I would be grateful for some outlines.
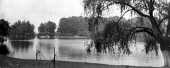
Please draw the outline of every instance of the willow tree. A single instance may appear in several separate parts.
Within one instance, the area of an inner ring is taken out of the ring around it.
[[[146,43],[145,48],[147,53],[152,50],[155,50],[157,54],[158,48],[159,47],[155,44],[160,44],[160,47],[162,51],[166,51],[169,50],[170,42],[169,38],[165,35],[166,33],[161,30],[167,28],[160,25],[166,23],[168,18],[169,18],[168,13],[168,4],[167,0],[83,0],[84,6],[84,10],[89,17],[90,17],[89,21],[92,34],[92,39],[96,42],[99,40],[96,40],[96,35],[98,31],[97,31],[99,27],[98,26],[98,25],[103,22],[101,21],[103,16],[106,11],[111,11],[108,9],[112,9],[112,6],[115,6],[120,7],[122,16],[121,16],[119,20],[113,23],[120,23],[120,19],[127,13],[129,12],[134,15],[136,15],[147,18],[151,22],[146,22],[147,24],[151,24],[151,27],[134,27],[124,30],[128,32],[127,33],[125,37],[118,37],[117,40],[113,40],[112,43],[120,44],[119,49],[124,51],[124,53],[128,53],[130,52],[129,49],[130,44],[128,42],[132,40],[132,38],[136,35],[134,34],[141,33],[146,33],[148,37],[145,39]],[[98,46],[98,44],[96,43],[95,46]],[[104,49],[106,48],[102,48],[100,49]],[[116,11],[115,9],[114,11]],[[112,46],[114,46],[113,44]]]

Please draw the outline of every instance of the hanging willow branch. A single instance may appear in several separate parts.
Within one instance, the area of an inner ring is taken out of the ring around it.
[[[99,49],[98,52],[101,52],[107,48],[112,48],[116,45],[118,46],[119,50],[120,51],[124,53],[130,53],[129,47],[130,45],[129,43],[136,37],[135,34],[140,33],[145,33],[147,38],[145,38],[146,45],[145,46],[146,52],[147,54],[150,50],[154,50],[157,52],[158,47],[157,47],[156,43],[160,42],[160,38],[162,37],[162,33],[159,25],[168,18],[166,15],[167,14],[167,10],[163,9],[166,8],[168,6],[166,2],[163,0],[159,1],[151,0],[83,0],[84,6],[85,11],[88,16],[92,18],[96,18],[96,20],[92,22],[93,21],[89,21],[89,23],[98,23],[102,21],[98,21],[103,18],[103,11],[105,11],[112,8],[108,8],[111,6],[114,6],[115,4],[118,6],[120,6],[121,12],[122,14],[124,10],[126,12],[123,14],[122,15],[117,22],[113,21],[110,22],[113,24],[108,24],[104,30],[104,38],[99,39],[95,39],[93,40],[97,43],[95,45],[96,49]],[[142,17],[148,18],[151,21],[146,23],[149,24],[151,24],[153,26],[148,28],[146,27],[133,27],[133,28],[129,26],[128,25],[129,29],[124,29],[125,25],[120,25],[122,24],[121,20],[126,13],[129,12],[129,11],[141,16]],[[105,43],[112,43],[115,45],[105,45]],[[161,12],[162,11],[164,13],[156,13],[155,11]],[[98,25],[94,24],[94,27],[95,25],[98,29]],[[159,18],[158,16],[159,14]],[[95,33],[94,35],[96,35]]]

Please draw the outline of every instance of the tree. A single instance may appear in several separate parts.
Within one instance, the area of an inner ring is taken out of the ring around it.
[[[0,22],[0,36],[8,36],[10,27],[8,21],[7,21],[3,19],[1,19]]]
[[[170,36],[167,35],[170,35],[170,18],[169,18],[168,17],[168,21],[167,30],[167,34],[166,34],[169,38]],[[170,9],[168,9],[168,16],[170,17],[170,13]],[[167,7],[170,8],[170,5]]]
[[[24,40],[33,39],[35,37],[34,26],[32,23],[31,25],[29,21],[20,21],[20,20],[16,22],[12,25],[11,24],[11,28],[9,38],[13,40]]]
[[[50,33],[55,33],[56,25],[54,22],[50,21],[48,21],[47,26],[47,31]]]
[[[82,17],[71,17],[67,18],[61,18],[59,23],[59,27],[57,33],[59,33],[60,36],[70,36],[68,35],[72,36],[76,35],[83,36],[88,36],[88,24],[86,18]]]
[[[1,55],[5,55],[9,54],[9,49],[8,48],[4,43],[5,40],[4,37],[8,37],[10,28],[9,23],[9,22],[3,19],[0,19],[0,53]]]
[[[38,26],[39,35],[49,35],[51,37],[55,35],[56,24],[54,22],[50,21],[49,21],[45,23],[41,23],[39,27]]]
[[[41,33],[45,32],[46,31],[45,24],[41,23],[39,27],[38,28],[38,32]]]
[[[7,37],[9,33],[10,27],[8,21],[7,21],[3,19],[1,19],[0,22],[0,43],[3,43],[4,41],[4,37]]]
[[[85,11],[90,18],[89,23],[94,27],[93,31],[92,31],[94,35],[97,33],[98,25],[99,24],[105,10],[111,9],[110,7],[115,5],[120,6],[121,12],[122,15],[118,21],[114,22],[120,24],[119,20],[123,17],[127,12],[131,12],[131,14],[137,15],[148,19],[151,22],[145,22],[152,25],[150,26],[152,27],[134,27],[127,29],[128,33],[124,39],[125,40],[121,40],[122,39],[122,37],[118,37],[118,39],[120,39],[120,41],[113,41],[113,43],[120,43],[120,50],[123,50],[124,53],[129,53],[129,48],[130,44],[126,42],[133,40],[132,38],[136,35],[133,35],[139,33],[143,32],[147,34],[148,36],[145,41],[146,41],[145,50],[146,48],[146,53],[147,53],[152,50],[155,50],[156,54],[158,50],[158,46],[155,44],[159,42],[161,50],[164,51],[170,50],[169,47],[170,43],[168,37],[164,36],[162,31],[161,30],[165,27],[161,27],[162,24],[166,22],[169,17],[168,14],[168,4],[167,0],[159,0],[161,1],[153,0],[83,0],[84,6]],[[96,38],[92,39],[95,40],[95,39]]]

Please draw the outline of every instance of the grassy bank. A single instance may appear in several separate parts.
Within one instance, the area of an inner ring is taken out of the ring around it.
[[[40,36],[37,38],[42,39],[89,39],[89,37],[85,36],[56,36],[52,37],[48,36]]]
[[[37,60],[39,61],[33,60],[27,60],[12,58],[0,55],[0,68],[55,68],[53,67],[58,68],[169,68],[167,67],[141,67],[137,66],[139,67],[134,66],[118,65],[110,65],[100,64],[92,63],[78,62],[62,61],[55,61],[55,62],[54,64],[54,61],[46,60]],[[55,66],[53,65],[55,64]]]

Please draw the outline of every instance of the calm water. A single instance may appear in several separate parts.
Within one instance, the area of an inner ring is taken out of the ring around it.
[[[133,52],[133,54],[131,55],[117,55],[103,54],[99,56],[92,54],[90,55],[86,53],[86,46],[84,45],[86,40],[88,39],[44,39],[38,40],[40,39],[33,39],[35,40],[23,41],[8,41],[8,45],[7,45],[11,52],[11,53],[9,56],[11,57],[23,59],[36,59],[36,52],[39,52],[38,56],[37,54],[39,60],[52,60],[54,56],[54,49],[55,47],[56,60],[69,61],[82,62],[97,63],[113,65],[125,65],[142,66],[151,66],[156,67],[163,66],[164,62],[163,59],[161,52],[159,50],[159,56],[155,56],[154,53],[149,53],[151,54],[147,55],[143,52],[145,51],[141,51],[145,48],[143,48],[144,44],[142,43],[137,43],[137,47],[131,47]]]

